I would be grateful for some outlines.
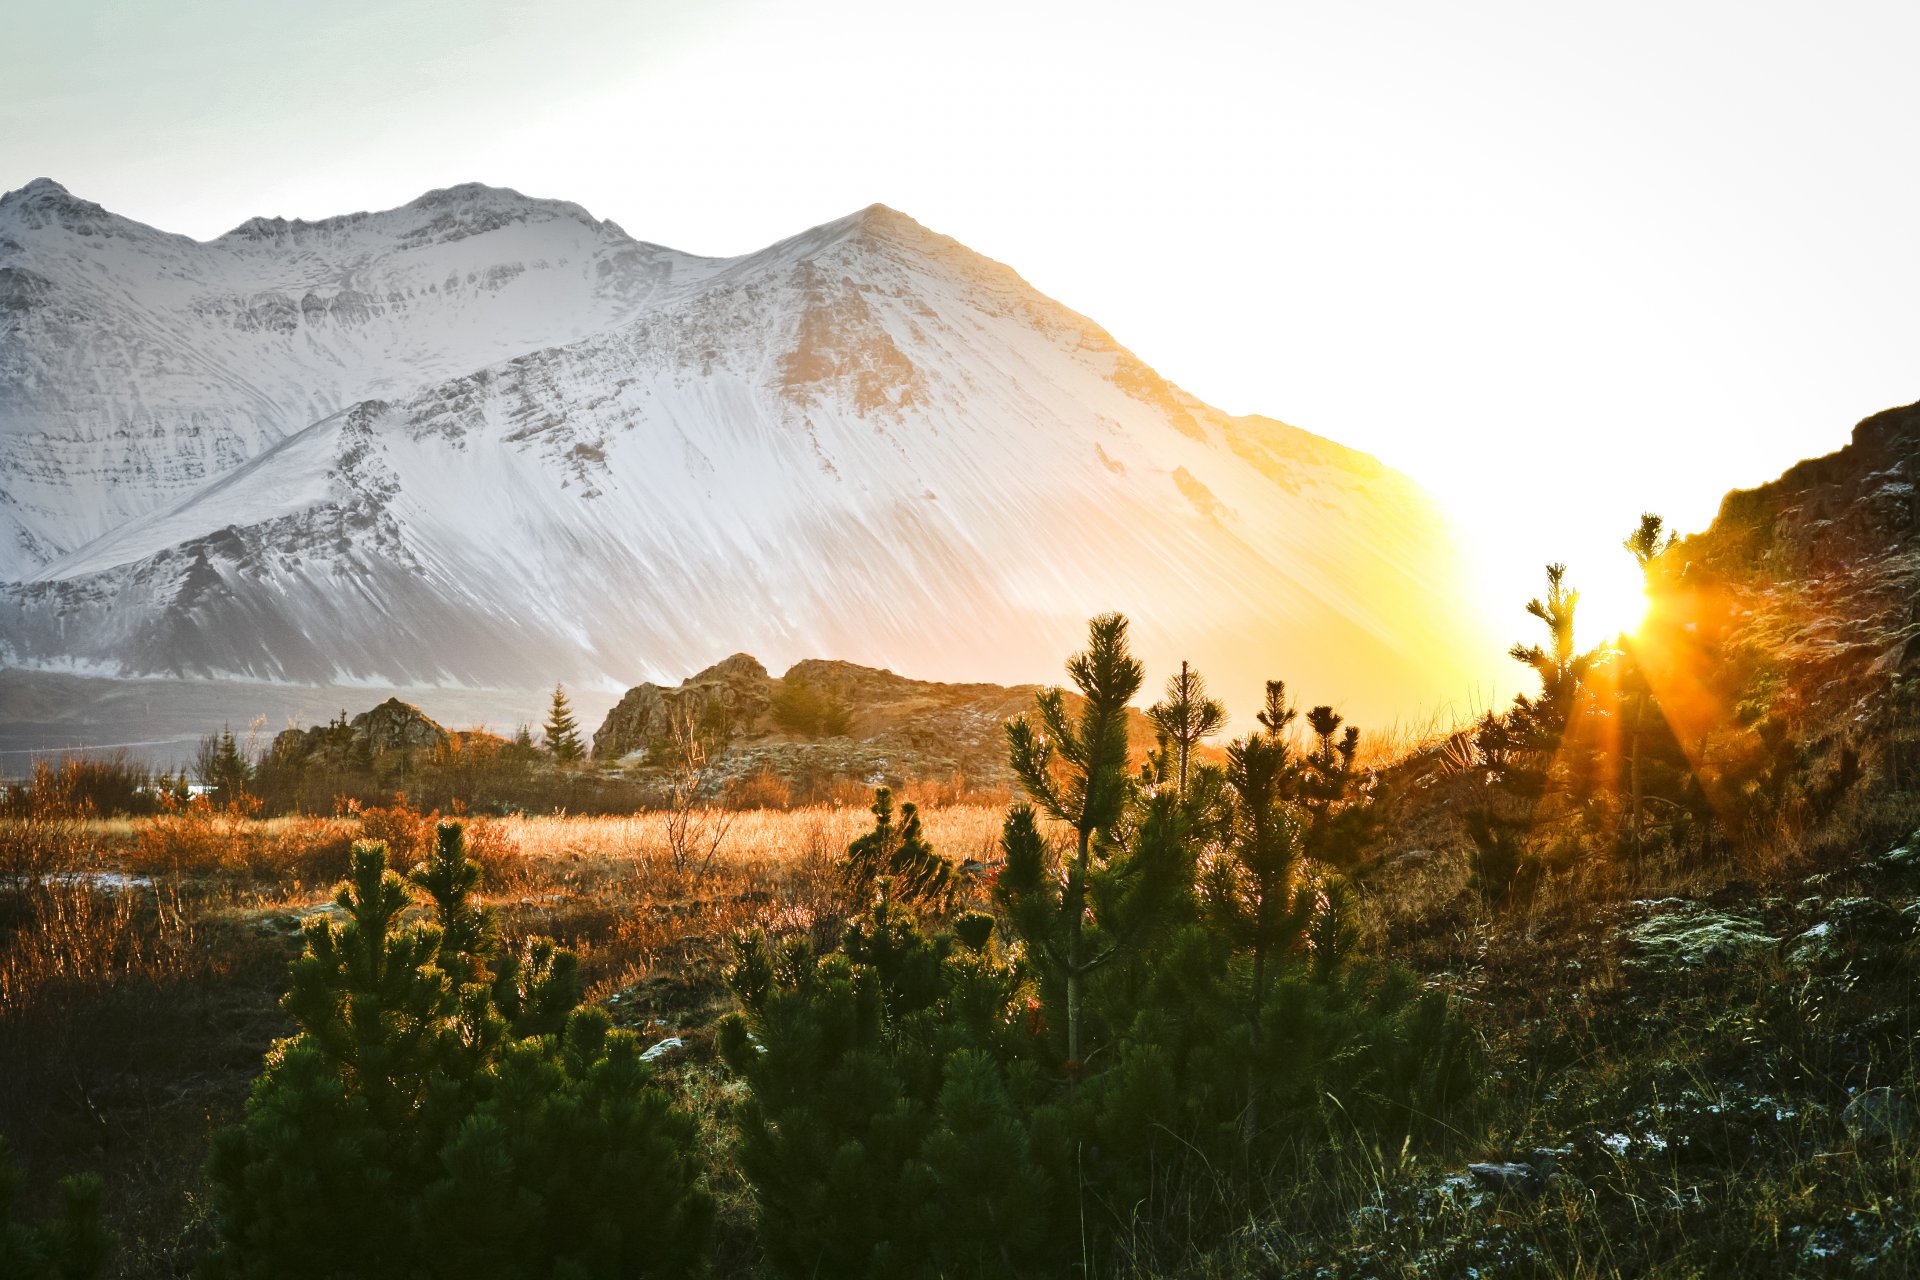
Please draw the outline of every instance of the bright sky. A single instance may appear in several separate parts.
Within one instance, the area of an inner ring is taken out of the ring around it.
[[[1838,446],[1865,413],[1920,398],[1919,5],[1731,3],[1165,3],[641,2],[637,0],[335,0],[321,8],[232,0],[8,1],[0,54],[0,189],[43,175],[142,222],[207,238],[257,214],[311,217],[401,204],[428,189],[473,180],[576,201],[640,237],[698,253],[737,254],[878,200],[1013,266],[1203,399],[1231,411],[1266,413],[1376,453],[1449,499],[1482,556],[1489,589],[1518,636],[1544,560],[1562,558],[1593,600],[1623,598],[1627,560],[1616,544],[1649,507],[1689,530],[1709,520],[1721,493]]]

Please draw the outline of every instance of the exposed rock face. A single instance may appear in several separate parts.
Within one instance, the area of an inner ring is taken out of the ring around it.
[[[1789,569],[1833,572],[1920,546],[1920,407],[1919,403],[1875,414],[1856,425],[1850,444],[1831,454],[1799,463],[1770,484],[1729,493],[1700,549],[1716,570],[1735,577]]]
[[[1711,528],[1684,541],[1679,553],[1685,576],[1655,595],[1654,622],[1672,605],[1669,636],[1712,641],[1700,650],[1702,670],[1729,670],[1745,654],[1764,662],[1743,688],[1720,692],[1719,720],[1731,724],[1740,705],[1776,714],[1821,755],[1849,752],[1897,780],[1920,769],[1920,742],[1913,730],[1920,692],[1920,404],[1876,414],[1856,425],[1850,444],[1832,454],[1800,463],[1769,484],[1728,494]]]
[[[875,784],[917,780],[945,782],[959,777],[978,789],[1011,788],[1003,727],[1006,719],[1031,709],[1039,685],[954,684],[917,680],[888,671],[836,660],[804,659],[774,679],[755,658],[739,653],[671,688],[646,683],[628,691],[592,738],[594,759],[654,764],[643,753],[667,740],[674,716],[686,716],[713,745],[713,762],[724,776],[739,777],[765,770],[789,779],[840,778]],[[782,724],[781,705],[802,689],[831,704],[841,713],[832,724]],[[1138,710],[1129,710],[1130,742],[1137,761],[1154,742],[1153,730]]]
[[[356,733],[364,737],[375,753],[395,750],[432,749],[445,745],[449,739],[448,732],[415,707],[396,698],[390,699],[352,719],[351,724]]]
[[[272,754],[281,760],[299,760],[315,757],[373,757],[396,752],[433,752],[447,745],[454,735],[414,706],[397,698],[392,698],[346,721],[283,731],[273,739]]]
[[[764,667],[753,657],[743,653],[730,656],[672,688],[646,682],[630,690],[611,711],[593,736],[592,751],[595,759],[612,760],[646,750],[671,734],[675,717],[685,717],[694,728],[723,721],[730,733],[752,733],[770,705],[773,683]]]

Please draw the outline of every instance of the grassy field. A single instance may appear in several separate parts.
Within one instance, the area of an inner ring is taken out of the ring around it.
[[[1353,1143],[1314,1153],[1239,1234],[1192,1259],[1184,1275],[1595,1277],[1832,1274],[1920,1265],[1915,1131],[1864,1140],[1844,1118],[1849,1101],[1876,1087],[1920,1099],[1919,860],[1884,856],[1920,819],[1920,799],[1881,797],[1836,836],[1789,842],[1736,866],[1651,866],[1628,878],[1599,861],[1558,878],[1520,910],[1489,912],[1469,890],[1466,850],[1432,803],[1397,814],[1395,846],[1423,851],[1360,876],[1358,921],[1366,947],[1456,994],[1486,1052],[1483,1110],[1441,1164]],[[0,820],[0,1124],[42,1196],[56,1175],[93,1168],[106,1175],[108,1213],[122,1240],[113,1275],[184,1276],[208,1240],[201,1166],[212,1130],[238,1116],[267,1046],[292,1029],[276,1006],[303,915],[326,910],[354,839],[384,839],[403,865],[421,856],[434,821],[405,808],[265,821],[201,807],[149,819],[112,822],[45,814]],[[855,804],[789,809],[471,820],[468,840],[507,935],[549,934],[581,955],[588,997],[649,1039],[681,1038],[668,1078],[700,1119],[704,1156],[723,1211],[715,1264],[720,1274],[756,1275],[752,1204],[731,1163],[729,1109],[739,1088],[714,1061],[713,1024],[731,1005],[721,977],[734,933],[755,927],[831,945],[847,917],[834,863],[872,818]],[[983,901],[1003,808],[965,803],[925,811],[926,833]],[[1505,1191],[1465,1172],[1468,1161],[1524,1162],[1539,1176]]]
[[[63,1173],[94,1168],[107,1175],[109,1215],[123,1237],[116,1275],[184,1275],[205,1239],[200,1167],[212,1130],[236,1117],[267,1047],[292,1028],[276,1006],[304,915],[326,910],[355,839],[384,839],[402,866],[422,856],[434,819],[406,809],[373,809],[341,817],[268,819],[198,806],[155,818],[105,821],[49,814],[0,819],[0,1126],[41,1191]],[[845,917],[833,862],[873,819],[859,806],[821,805],[788,810],[660,812],[624,817],[519,817],[468,821],[470,847],[487,874],[483,896],[511,937],[545,933],[580,954],[589,998],[647,1036],[687,1041],[682,1086],[710,1093],[712,1130],[725,1129],[710,1047],[713,1021],[730,1006],[721,978],[734,932],[755,928],[833,943]],[[934,846],[959,863],[991,860],[1003,810],[989,805],[948,805],[922,814]]]

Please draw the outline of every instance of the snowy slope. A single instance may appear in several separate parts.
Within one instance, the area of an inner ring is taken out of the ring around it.
[[[360,400],[397,394],[510,357],[591,334],[631,316],[678,279],[706,271],[703,261],[639,243],[574,206],[476,186],[433,192],[400,209],[309,223],[256,219],[204,245],[120,218],[44,179],[0,198],[0,551],[0,579],[19,578],[135,516],[180,499],[313,421]]]
[[[5,228],[49,201],[68,270],[48,297],[84,296],[92,310],[35,302],[0,368],[0,458],[21,583],[0,589],[0,644],[9,663],[139,675],[230,675],[299,682],[509,686],[675,680],[728,652],[750,650],[774,665],[823,654],[936,678],[1049,679],[1093,611],[1123,609],[1156,665],[1194,659],[1240,704],[1270,675],[1379,719],[1455,695],[1485,646],[1457,617],[1459,567],[1434,507],[1408,480],[1366,457],[1274,421],[1220,415],[1158,377],[1098,328],[962,246],[878,205],[738,260],[705,261],[638,244],[573,207],[475,187],[430,195],[404,209],[307,225],[252,223],[205,246],[92,213],[111,233],[80,235],[70,195],[39,185],[0,201],[0,251],[47,280],[59,253]],[[277,296],[377,297],[379,305],[330,301],[283,331],[242,325],[242,301],[268,288]],[[110,320],[130,367],[91,365],[73,350]]]

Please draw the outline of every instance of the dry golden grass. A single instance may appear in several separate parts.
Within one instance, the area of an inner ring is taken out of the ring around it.
[[[482,831],[498,832],[528,860],[530,876],[552,876],[561,868],[590,868],[598,873],[655,870],[671,862],[670,814],[663,811],[608,817],[542,816],[481,820],[469,826],[470,835]],[[789,809],[760,809],[741,812],[701,811],[695,816],[708,834],[720,837],[712,859],[712,870],[768,868],[839,855],[851,840],[871,828],[873,819],[867,810],[844,805],[818,805]],[[968,804],[921,811],[925,834],[936,849],[953,861],[993,858],[1004,810],[995,806]]]
[[[736,934],[757,928],[777,936],[805,935],[824,948],[834,942],[848,910],[835,867],[850,840],[872,828],[868,811],[845,805],[816,805],[787,810],[697,811],[691,818],[695,857],[676,860],[670,814],[662,812],[610,817],[521,817],[477,820],[468,825],[469,843],[488,874],[488,895],[501,909],[512,934],[548,933],[580,954],[591,998],[612,1004],[619,1015],[677,1025],[688,1016],[700,1021],[725,1000],[719,980]],[[974,803],[927,810],[921,818],[933,846],[956,863],[993,858],[1004,810]]]
[[[484,872],[483,897],[499,909],[508,935],[550,934],[580,953],[596,999],[651,984],[675,989],[674,1013],[717,998],[732,936],[755,927],[777,935],[806,934],[830,946],[847,912],[834,866],[849,842],[871,828],[871,813],[850,805],[824,804],[791,809],[697,810],[683,819],[694,857],[674,857],[673,814],[657,812],[615,817],[558,816],[465,819],[469,850]],[[194,953],[197,930],[216,919],[256,929],[324,906],[356,840],[379,840],[402,871],[426,854],[439,818],[401,806],[323,818],[257,818],[198,800],[149,818],[101,820],[37,816],[0,819],[0,878],[16,925],[0,953],[0,1011],[23,1008],[48,990],[115,986],[130,978],[155,982],[202,967]],[[1003,810],[969,803],[923,811],[923,824],[934,846],[956,862],[994,859]]]

